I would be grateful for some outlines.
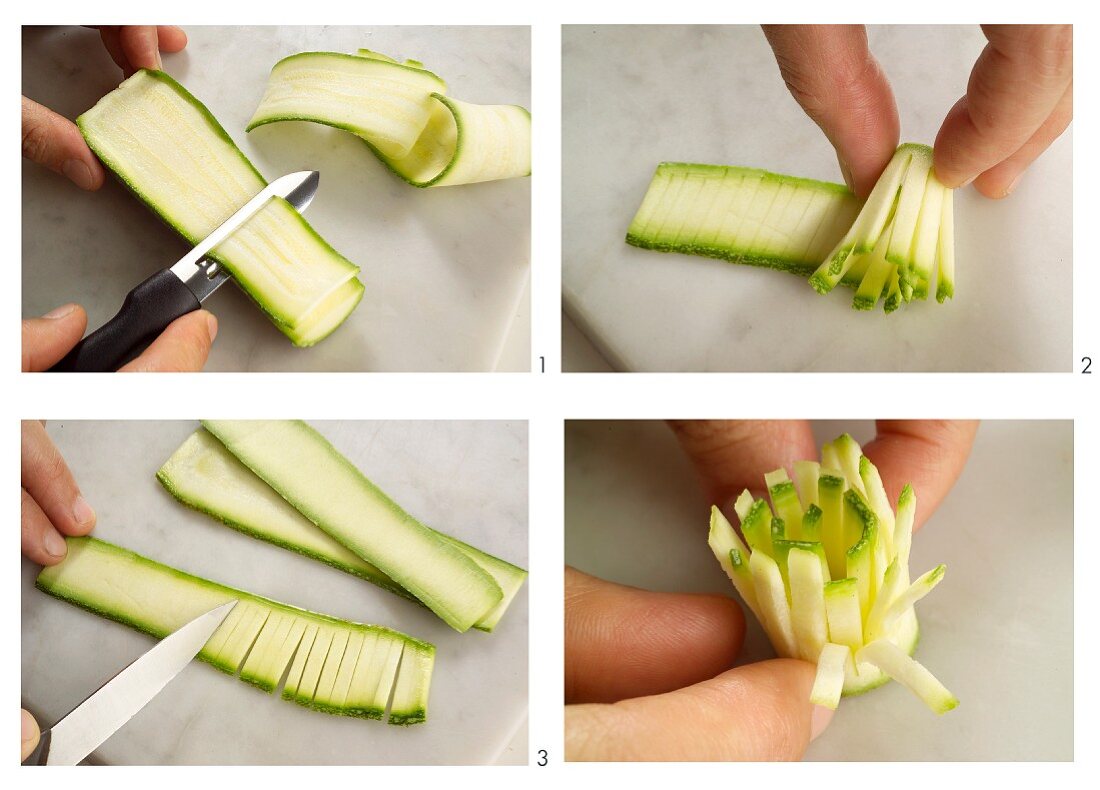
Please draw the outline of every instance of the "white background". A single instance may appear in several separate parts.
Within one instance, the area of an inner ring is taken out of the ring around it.
[[[931,417],[1076,418],[1075,488],[1083,494],[1074,521],[1083,526],[1075,540],[1075,665],[1087,667],[1096,653],[1095,608],[1100,590],[1092,563],[1099,549],[1090,497],[1098,479],[1095,377],[1076,375],[713,375],[559,376],[560,304],[560,185],[556,178],[535,179],[533,195],[533,275],[532,356],[546,358],[547,375],[298,376],[184,375],[119,380],[111,376],[86,376],[62,383],[14,374],[19,343],[12,329],[0,335],[7,361],[1,386],[6,477],[15,478],[16,418],[192,418],[198,412],[216,417],[531,419],[531,750],[547,749],[549,768],[483,769],[299,769],[167,771],[152,769],[98,771],[89,775],[19,771],[14,765],[18,666],[14,646],[2,655],[8,686],[10,758],[0,781],[28,786],[185,787],[261,781],[278,788],[323,782],[437,783],[455,787],[599,787],[631,785],[847,786],[927,787],[930,781],[946,786],[1087,786],[1097,780],[1098,685],[1095,673],[1082,670],[1075,679],[1075,764],[973,764],[695,765],[562,765],[562,550],[563,418],[678,417],[802,418]],[[974,22],[980,14],[1009,21],[1076,20],[1077,79],[1095,96],[1098,42],[1081,3],[1047,2],[1023,16],[998,4],[925,3],[913,5],[795,3],[740,9],[733,5],[683,1],[656,11],[572,0],[529,10],[501,1],[462,5],[430,1],[411,8],[319,3],[262,6],[263,21],[285,23],[434,23],[533,24],[533,106],[541,110],[535,124],[534,172],[560,173],[560,23],[757,22],[763,12],[775,21]],[[1100,287],[1087,242],[1076,242],[1074,363],[1087,353],[1099,358],[1095,297]],[[18,87],[18,23],[66,22],[92,13],[86,3],[60,2],[48,9],[21,6],[17,16],[5,9],[5,78],[13,98]],[[1090,184],[1099,164],[1092,144],[1080,144],[1074,152],[1075,178],[1074,226],[1089,229],[1099,208]],[[177,11],[176,22],[255,23],[256,14],[221,3],[196,1]],[[5,633],[18,633],[18,561],[13,548],[9,556],[4,613]],[[1095,104],[1081,102],[1075,110],[1076,139],[1098,139]],[[115,3],[102,21],[119,22],[148,17],[148,3]],[[19,312],[18,268],[13,260],[4,297],[11,317]],[[18,190],[11,188],[4,199],[7,232],[18,235]],[[14,150],[4,164],[11,185],[19,182]],[[12,486],[7,511],[14,528],[16,501]],[[9,128],[16,128],[11,98]]]

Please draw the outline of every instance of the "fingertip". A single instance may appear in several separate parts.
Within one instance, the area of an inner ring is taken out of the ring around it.
[[[87,315],[80,305],[70,303],[54,309],[39,318],[24,319],[22,323],[22,368],[24,372],[44,371],[51,367],[61,359],[82,337],[87,325]]]
[[[21,709],[21,760],[25,760],[32,753],[39,743],[40,737],[40,730],[33,716],[26,709]]]
[[[82,495],[78,495],[73,505],[73,514],[75,527],[69,530],[69,533],[75,535],[86,535],[94,528],[97,519],[95,511]]]
[[[186,33],[181,27],[173,25],[165,25],[163,26],[158,26],[158,41],[159,47],[163,52],[174,53],[181,51],[188,45],[188,38]]]
[[[106,179],[103,169],[93,157],[72,157],[61,164],[61,172],[72,182],[81,189],[88,191],[96,191],[101,188]]]
[[[816,740],[824,731],[828,726],[834,715],[835,711],[827,707],[819,705],[813,705],[811,716],[811,728],[810,741]]]
[[[206,317],[207,329],[211,346],[218,335],[218,322],[216,317],[210,312],[204,310],[199,312]]]
[[[119,372],[193,372],[201,370],[207,361],[217,329],[217,322],[212,314],[204,310],[198,310],[175,319],[145,351],[134,360],[121,368]]]

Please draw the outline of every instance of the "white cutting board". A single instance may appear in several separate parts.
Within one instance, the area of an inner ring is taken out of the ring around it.
[[[450,95],[470,102],[517,104],[530,108],[529,28],[523,27],[303,27],[188,27],[189,45],[182,53],[164,56],[165,70],[203,102],[266,178],[306,168],[321,171],[320,189],[304,216],[322,236],[360,268],[366,294],[357,309],[338,331],[312,349],[297,349],[234,286],[225,286],[204,304],[220,319],[219,333],[207,370],[487,371],[495,368],[529,277],[530,178],[437,189],[416,189],[395,178],[354,135],[307,122],[272,124],[247,134],[243,131],[261,97],[271,68],[282,57],[306,50],[351,51],[364,46],[400,58],[417,58],[447,81]],[[175,262],[188,249],[182,240],[113,178],[96,194],[84,194],[60,176],[23,162],[23,316],[38,316],[67,301],[79,301],[88,311],[92,328],[100,325],[116,312],[127,292],[153,272]],[[94,30],[63,28],[23,28],[23,93],[73,119],[119,83],[121,72],[110,60]]]
[[[625,245],[624,237],[658,162],[677,161],[754,166],[782,173],[831,181],[842,181],[832,146],[788,94],[765,38],[757,27],[568,27],[563,28],[563,293],[565,309],[616,369],[636,371],[1066,371],[1072,356],[1071,249],[1072,141],[1068,132],[1027,172],[1014,194],[1005,201],[987,201],[971,188],[955,194],[957,282],[954,301],[913,303],[890,315],[851,311],[852,290],[843,287],[827,297],[817,295],[800,276],[685,255],[662,254]],[[947,111],[965,91],[968,75],[985,41],[978,27],[904,27],[870,28],[870,45],[893,84],[900,112],[902,140],[931,144]]]
[[[526,584],[494,633],[456,633],[427,610],[350,575],[236,532],[176,502],[153,477],[160,465],[198,425],[192,422],[52,422],[47,427],[98,515],[97,536],[192,573],[291,604],[351,620],[383,624],[431,642],[438,648],[426,723],[408,728],[315,712],[260,691],[197,660],[97,751],[95,759],[118,764],[212,763],[217,764],[398,764],[526,762],[526,748],[507,750],[513,735],[527,721],[528,603]],[[424,522],[523,567],[527,567],[527,427],[523,422],[318,422],[313,424],[387,493]],[[24,705],[48,725],[154,644],[149,637],[53,598],[32,587],[37,567],[23,560],[21,691]]]
[[[961,700],[958,709],[937,717],[907,690],[894,682],[863,696],[843,699],[827,731],[809,747],[805,759],[837,761],[1073,760],[1073,426],[1071,422],[984,422],[963,475],[937,512],[915,537],[911,562],[914,577],[942,562],[948,566],[945,578],[917,607],[923,635],[915,656]],[[566,561],[586,572],[625,584],[661,591],[709,592],[738,597],[706,545],[708,507],[692,468],[664,422],[568,422],[566,462]],[[847,430],[863,443],[874,433],[871,422],[815,422],[818,445]],[[752,615],[741,663],[775,656]]]

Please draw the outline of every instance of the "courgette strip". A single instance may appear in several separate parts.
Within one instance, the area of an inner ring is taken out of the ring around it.
[[[197,243],[267,185],[264,179],[203,104],[166,73],[141,69],[77,119],[77,124],[92,150],[141,200],[193,245]],[[359,269],[329,246],[287,201],[275,198],[209,254],[229,272],[235,281],[297,346],[310,346],[327,336],[355,309],[365,289],[356,277]]]
[[[717,258],[736,263],[767,267],[806,276],[814,289],[824,295],[840,283],[857,289],[852,308],[869,311],[881,300],[886,314],[915,299],[927,299],[934,271],[938,276],[935,296],[940,303],[954,295],[953,226],[951,192],[938,181],[932,169],[932,148],[907,142],[899,147],[865,203],[858,200],[842,185],[780,175],[752,168],[661,162],[627,232],[626,243],[643,248]]]
[[[41,570],[35,585],[48,594],[157,638],[163,638],[202,613],[236,598],[238,603],[196,657],[269,693],[276,689],[288,666],[292,666],[282,696],[306,707],[333,714],[382,719],[392,689],[402,691],[394,700],[388,722],[401,725],[424,721],[435,648],[427,643],[385,627],[351,622],[304,610],[194,576],[93,537],[68,537],[66,560]],[[342,677],[350,677],[345,697],[336,700],[318,680]],[[403,656],[407,652],[411,659],[401,663],[400,672],[367,677],[374,664],[396,667],[391,655]],[[345,650],[348,644],[363,645],[369,640],[372,646],[385,646],[385,655],[379,658],[377,650],[361,656]],[[313,683],[300,683],[303,668],[315,666],[320,670]],[[357,676],[352,670],[364,667]]]
[[[401,63],[366,49],[354,54],[306,52],[284,58],[273,67],[264,95],[247,127],[247,132],[265,124],[290,120],[312,121],[350,132],[360,137],[387,167],[406,182],[417,187],[456,185],[531,175],[531,119],[528,110],[514,105],[477,105],[445,97],[446,83],[414,60]]]
[[[460,633],[470,628],[500,605],[505,596],[497,582],[462,550],[411,516],[379,489],[315,430],[301,421],[212,421],[203,421],[203,425],[233,455],[315,525],[404,588]]]
[[[334,539],[305,517],[235,457],[209,432],[200,428],[180,446],[157,472],[157,479],[178,501],[248,535],[309,557],[366,580],[400,596],[416,601],[416,597],[380,570]],[[493,577],[502,590],[503,596],[499,604],[472,625],[475,629],[492,632],[526,579],[527,571],[432,529],[438,537],[456,547]]]

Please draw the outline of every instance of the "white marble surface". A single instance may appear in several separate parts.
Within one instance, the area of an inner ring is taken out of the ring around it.
[[[524,587],[494,634],[455,632],[425,609],[332,568],[236,532],[177,503],[154,479],[156,469],[198,424],[193,422],[55,422],[47,426],[99,516],[95,535],[187,571],[278,600],[347,619],[384,624],[434,643],[438,648],[427,723],[408,728],[317,713],[262,692],[196,661],[96,752],[96,759],[111,763],[290,764],[406,764],[527,763],[527,750],[512,737],[526,727],[528,668],[528,584]],[[527,427],[523,422],[316,422],[315,426],[384,490],[427,523],[527,568]],[[48,725],[151,645],[151,638],[62,602],[32,588],[37,567],[24,560],[22,585],[21,694],[25,705]]]
[[[890,316],[850,311],[851,291],[818,297],[801,277],[691,256],[662,254],[630,247],[622,239],[660,160],[744,165],[824,180],[841,181],[832,146],[788,94],[762,33],[755,27],[567,27],[563,28],[563,295],[565,308],[616,369],[646,371],[1065,371],[1072,364],[1071,135],[1067,132],[1027,173],[1013,196],[1003,201],[988,201],[969,188],[955,195],[957,286],[953,302],[911,304]],[[977,27],[871,27],[870,44],[891,80],[899,106],[902,140],[932,143],[944,115],[965,90],[969,72],[985,41]]]
[[[470,102],[530,104],[530,39],[527,27],[264,27],[244,28],[188,27],[190,42],[185,52],[164,57],[165,68],[209,108],[259,170],[269,178],[304,168],[320,170],[322,186],[305,215],[318,232],[362,270],[360,277],[367,289],[361,304],[340,330],[311,350],[296,349],[235,287],[224,287],[206,302],[220,320],[220,331],[207,370],[485,371],[496,367],[528,280],[530,253],[530,178],[421,191],[398,180],[352,135],[315,124],[282,122],[244,133],[275,61],[304,50],[350,51],[363,46],[398,57],[420,59],[448,82],[450,95]],[[23,315],[37,316],[68,300],[84,304],[95,327],[115,313],[127,291],[157,269],[173,263],[187,250],[183,241],[113,179],[97,194],[83,194],[60,176],[23,163]],[[71,27],[23,29],[22,86],[26,95],[73,119],[122,78],[93,31]],[[522,369],[529,370],[529,354],[522,355]]]
[[[959,708],[941,717],[930,712],[907,689],[892,683],[864,696],[844,699],[827,731],[810,746],[806,759],[866,761],[1073,760],[1073,431],[1070,422],[988,422],[981,427],[971,458],[957,485],[915,539],[911,564],[915,575],[942,562],[949,568],[942,584],[917,606],[923,632],[916,656],[962,700]],[[582,570],[619,582],[654,590],[710,592],[737,597],[706,545],[708,503],[702,495],[693,471],[664,423],[570,422],[566,434],[566,561]],[[739,663],[775,656],[757,623],[749,615],[750,629]],[[868,423],[815,423],[819,444],[848,429],[860,442],[869,440],[874,428]]]

